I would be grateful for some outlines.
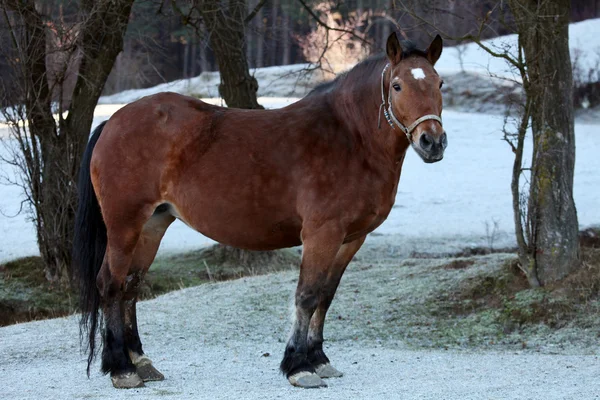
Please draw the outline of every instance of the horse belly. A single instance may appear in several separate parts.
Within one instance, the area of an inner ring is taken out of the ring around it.
[[[185,208],[181,210],[174,204],[175,216],[192,228],[213,240],[223,244],[250,250],[270,250],[301,245],[300,235],[301,227],[301,221],[293,216],[275,215],[266,212],[260,212],[250,209],[244,210],[238,206],[224,207],[222,203],[207,204],[200,201],[198,206]]]
[[[263,221],[254,221],[247,218],[244,220],[238,220],[237,223],[229,226],[208,220],[204,223],[199,223],[196,230],[206,236],[220,243],[243,249],[264,251],[296,246],[301,245],[300,234],[300,229],[293,226],[289,226],[286,221],[274,222],[266,225]]]

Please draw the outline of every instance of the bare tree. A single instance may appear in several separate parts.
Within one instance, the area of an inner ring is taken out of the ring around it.
[[[219,87],[219,93],[229,107],[252,109],[264,108],[257,101],[258,82],[249,72],[246,44],[245,30],[246,24],[254,18],[262,9],[267,0],[259,0],[256,7],[248,14],[246,0],[196,0],[192,2],[179,4],[173,0],[172,4],[174,12],[182,18],[183,24],[194,29],[197,36],[203,38],[207,34],[209,44],[215,56],[219,69],[221,80]]]
[[[545,284],[565,277],[579,267],[578,221],[573,195],[573,183],[575,152],[574,116],[573,105],[573,79],[569,48],[568,30],[571,0],[509,0],[509,5],[516,22],[520,44],[527,64],[525,92],[529,102],[534,145],[528,208],[528,216],[530,223],[529,257],[540,284]]]
[[[229,0],[224,4],[219,0],[201,0],[197,6],[199,10],[209,35],[209,41],[218,63],[222,82],[219,86],[219,92],[229,107],[257,109],[263,107],[258,104],[256,96],[258,84],[255,78],[250,75],[246,54],[245,32],[246,14],[246,0]],[[265,2],[261,0],[257,7],[262,7]]]
[[[506,60],[509,65],[517,70],[522,81],[525,97],[517,132],[513,134],[505,133],[505,138],[515,154],[511,186],[516,236],[519,251],[520,267],[526,275],[531,286],[540,286],[566,277],[580,266],[577,215],[573,197],[573,183],[575,148],[573,101],[573,80],[568,41],[568,27],[571,4],[569,0],[509,0],[508,4],[518,37],[517,49],[495,49],[481,40],[481,34],[487,23],[492,11],[487,12],[480,22],[478,31],[460,37],[446,36],[457,41],[469,40],[476,43],[491,55]],[[530,167],[523,166],[523,156],[525,140],[530,121],[533,134],[533,161]],[[401,7],[426,26],[435,28],[435,24],[400,1]],[[521,188],[521,178],[529,172],[529,191],[525,194]],[[502,7],[503,3],[498,0],[497,7]]]
[[[36,224],[38,245],[46,267],[48,280],[68,282],[70,277],[70,262],[76,199],[76,179],[82,153],[86,145],[92,123],[94,110],[104,85],[122,45],[133,0],[84,0],[69,21],[41,11],[42,5],[32,0],[0,0],[0,11],[10,38],[10,47],[2,50],[9,59],[13,78],[0,87],[0,100],[9,107],[4,109],[5,117],[11,126],[11,133],[17,148],[11,161],[21,172],[21,181]],[[71,91],[66,84],[69,76],[74,82]]]

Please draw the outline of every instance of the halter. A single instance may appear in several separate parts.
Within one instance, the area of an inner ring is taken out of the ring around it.
[[[397,119],[393,112],[391,98],[392,72],[390,68],[390,87],[388,91],[388,100],[387,98],[388,108],[385,107],[386,101],[384,91],[384,76],[386,71],[390,66],[389,62],[384,68],[381,75],[381,90],[382,102],[380,106],[378,122],[378,128],[381,129],[381,113],[382,109],[385,117],[390,126],[394,129],[395,128],[394,124],[400,128],[405,134],[410,143],[412,144],[411,134],[418,125],[427,120],[433,120],[438,121],[442,126],[442,121],[439,116],[431,114],[422,116],[416,120],[410,125],[407,127]]]

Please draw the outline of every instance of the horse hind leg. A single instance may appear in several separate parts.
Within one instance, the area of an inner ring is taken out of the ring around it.
[[[144,353],[138,329],[136,307],[140,286],[144,277],[155,257],[162,238],[169,225],[174,221],[174,217],[159,206],[151,218],[145,225],[137,244],[132,263],[132,269],[137,271],[127,277],[125,292],[122,305],[124,313],[125,341],[129,356],[136,369],[137,374],[144,382],[151,381],[159,381],[164,379],[164,375],[155,368],[150,358]]]
[[[103,333],[102,368],[103,373],[110,373],[112,383],[115,388],[134,388],[144,386],[143,381],[136,373],[136,369],[126,352],[125,341],[124,315],[122,307],[123,295],[122,285],[125,279],[122,275],[116,273],[115,268],[110,266],[111,262],[117,262],[118,258],[127,259],[123,257],[107,256],[102,266],[98,280],[98,287],[102,294],[104,327]],[[107,253],[115,254],[119,252],[107,247]]]
[[[144,239],[142,235],[145,225],[151,218],[153,211],[153,207],[132,207],[126,210],[122,208],[116,213],[106,212],[104,217],[106,222],[108,243],[104,262],[98,275],[97,284],[102,300],[104,323],[102,361],[102,371],[110,374],[114,388],[132,388],[144,386],[143,379],[136,373],[136,367],[131,360],[126,342],[126,335],[124,301],[127,301],[126,291],[128,275],[137,272],[134,263],[138,244],[143,247]],[[122,218],[123,214],[130,218]]]
[[[132,286],[126,290],[126,296],[123,301],[124,325],[125,342],[128,352],[129,357],[136,369],[136,373],[144,382],[151,381],[159,381],[164,379],[164,375],[154,367],[150,358],[144,353],[138,329],[136,307],[138,292],[138,285],[142,278],[139,273],[128,277],[128,287],[131,283]]]
[[[352,242],[344,244],[339,250],[324,282],[322,293],[319,303],[311,319],[308,335],[308,359],[315,369],[316,373],[322,378],[343,377],[343,373],[334,368],[331,364],[323,349],[323,331],[326,314],[333,300],[336,291],[342,276],[347,266],[364,242],[365,236]]]

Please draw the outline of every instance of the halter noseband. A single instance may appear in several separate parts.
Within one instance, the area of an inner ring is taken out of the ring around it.
[[[442,126],[442,121],[439,116],[431,114],[420,117],[407,127],[397,119],[393,112],[391,98],[392,71],[390,69],[390,87],[388,91],[388,100],[387,98],[388,108],[385,107],[386,101],[384,91],[384,76],[386,71],[390,66],[389,62],[384,68],[381,75],[381,90],[382,102],[380,106],[378,125],[379,129],[381,126],[381,113],[382,109],[385,117],[390,126],[394,129],[395,128],[394,124],[400,128],[405,134],[410,143],[412,144],[411,135],[412,132],[418,125],[427,120],[433,120],[438,121]]]

